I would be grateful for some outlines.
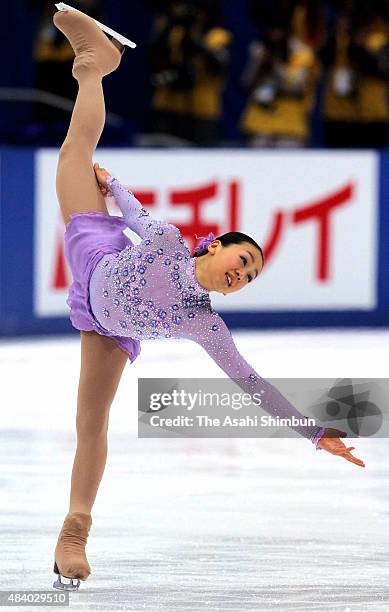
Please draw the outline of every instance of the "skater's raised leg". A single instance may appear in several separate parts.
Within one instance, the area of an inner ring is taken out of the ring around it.
[[[54,16],[54,23],[68,38],[75,52],[73,75],[78,81],[79,89],[68,132],[60,151],[57,173],[57,193],[64,221],[68,223],[72,213],[97,211],[108,214],[104,199],[97,185],[93,168],[92,157],[104,127],[105,119],[105,105],[102,84],[103,76],[114,70],[120,64],[121,54],[115,43],[109,40],[92,19],[81,13],[69,11],[59,11]]]
[[[104,471],[107,455],[107,438],[109,411],[128,357],[113,340],[93,332],[81,332],[81,369],[78,393],[77,416],[77,446],[72,473],[69,512],[66,517],[56,545],[54,572],[64,577],[85,580],[89,575],[91,570],[85,554],[85,548],[92,521],[91,512]],[[56,588],[61,588],[62,580],[55,582]],[[78,588],[79,584],[78,580],[73,588]]]
[[[70,221],[70,215],[74,213],[97,211],[108,214],[104,198],[98,187],[95,176],[92,157],[104,126],[105,118],[105,110],[101,78],[92,70],[89,74],[85,73],[79,80],[79,89],[68,133],[60,151],[57,172],[56,186],[58,199],[65,224]]]

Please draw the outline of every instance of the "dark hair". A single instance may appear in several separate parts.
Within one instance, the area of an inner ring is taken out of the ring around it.
[[[264,257],[263,252],[261,248],[255,240],[249,236],[241,232],[228,232],[220,236],[215,237],[215,240],[220,240],[223,247],[225,247],[231,244],[240,244],[246,242],[250,243],[254,246],[260,251],[262,259],[262,265],[264,265]],[[196,257],[199,257],[206,254],[208,251],[207,247],[199,253],[193,255]]]

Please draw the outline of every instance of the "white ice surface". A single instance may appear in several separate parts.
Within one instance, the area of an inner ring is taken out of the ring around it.
[[[216,611],[265,610],[389,612],[389,496],[388,439],[355,439],[356,452],[366,463],[365,470],[323,451],[318,453],[306,439],[137,439],[137,377],[225,376],[198,345],[184,341],[144,342],[139,360],[126,368],[111,411],[108,463],[92,514],[94,520],[86,549],[93,573],[71,597],[70,610]],[[0,444],[0,589],[51,589],[54,545],[67,510],[70,474],[75,446],[74,428],[79,367],[78,337],[0,342],[1,421]],[[387,377],[389,331],[326,330],[299,332],[233,332],[240,351],[263,377]]]

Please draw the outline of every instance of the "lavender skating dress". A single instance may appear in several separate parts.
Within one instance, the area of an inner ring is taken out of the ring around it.
[[[95,331],[103,335],[112,336],[121,349],[127,353],[132,363],[140,353],[140,341],[133,338],[124,337],[103,328],[95,318],[90,306],[89,293],[89,286],[91,275],[97,264],[104,255],[122,251],[125,247],[133,245],[131,241],[122,231],[128,227],[121,218],[98,212],[90,213],[76,213],[71,215],[71,221],[67,224],[64,237],[65,255],[72,272],[73,281],[70,287],[67,302],[70,308],[70,319],[73,326],[78,330]]]
[[[230,332],[223,320],[212,308],[208,291],[198,283],[195,272],[196,258],[190,256],[190,252],[178,228],[165,222],[153,219],[132,193],[126,190],[116,179],[108,177],[108,186],[123,214],[123,218],[113,217],[97,213],[77,214],[75,220],[80,228],[84,222],[88,230],[91,226],[91,214],[96,226],[94,241],[89,233],[84,245],[74,237],[76,252],[72,251],[72,239],[70,230],[66,245],[68,257],[75,259],[78,253],[83,266],[68,301],[73,310],[72,323],[78,329],[92,329],[101,334],[111,336],[128,354],[132,362],[139,355],[141,339],[184,338],[192,340],[201,345],[217,364],[247,393],[261,393],[261,406],[271,415],[282,418],[295,416],[299,420],[304,418],[297,410],[277,389],[260,377],[238,352]],[[321,427],[300,425],[292,426],[301,435],[312,441],[316,446],[324,431]],[[127,226],[140,236],[141,242],[135,246],[122,232]],[[87,251],[82,255],[82,245]]]

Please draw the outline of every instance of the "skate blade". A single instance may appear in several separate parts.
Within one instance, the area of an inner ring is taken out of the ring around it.
[[[108,34],[117,40],[123,45],[127,46],[131,48],[136,48],[137,45],[132,41],[126,38],[100,22],[94,19],[95,22],[101,30]],[[77,9],[66,4],[62,2],[55,4],[56,8],[60,11],[70,10],[83,13]]]
[[[74,578],[67,578],[60,575],[59,574],[57,579],[53,584],[53,588],[59,589],[60,590],[64,590],[75,591],[79,589],[80,583],[80,579]]]

